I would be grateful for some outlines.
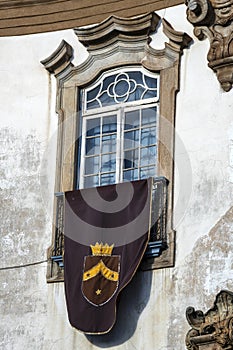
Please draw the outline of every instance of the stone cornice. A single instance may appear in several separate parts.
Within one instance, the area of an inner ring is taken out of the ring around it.
[[[73,28],[98,23],[113,15],[128,17],[136,16],[164,8],[182,4],[184,0],[146,0],[142,2],[141,0],[85,0],[20,0],[0,0],[0,36],[6,36],[28,34]]]
[[[46,5],[52,3],[56,3],[64,1],[62,0],[22,0],[0,0],[0,9],[19,8],[23,8],[23,7],[31,5],[34,6]]]
[[[103,48],[114,41],[124,40],[128,42],[138,40],[145,42],[148,42],[149,34],[155,31],[160,21],[160,17],[154,13],[150,13],[132,18],[124,18],[116,16],[112,16],[108,18],[104,21],[99,24],[95,25],[91,27],[83,28],[75,28],[74,30],[80,42],[87,48],[89,52],[95,50]]]
[[[52,55],[42,61],[41,62],[48,71],[56,76],[58,76],[64,71],[69,71],[73,66],[74,65],[70,62],[73,56],[73,49],[64,39],[59,46],[53,53]]]

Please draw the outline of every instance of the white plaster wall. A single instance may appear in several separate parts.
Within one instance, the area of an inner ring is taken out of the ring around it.
[[[8,350],[39,349],[75,349],[82,350],[108,348],[120,350],[185,350],[184,339],[189,327],[185,319],[185,308],[190,305],[205,311],[213,304],[215,294],[222,289],[232,289],[232,257],[228,254],[231,250],[232,216],[226,213],[232,205],[233,159],[233,138],[232,97],[233,91],[226,93],[222,91],[215,75],[207,66],[208,40],[200,42],[193,37],[191,25],[186,20],[185,5],[159,11],[177,30],[185,31],[195,40],[182,57],[180,91],[177,97],[176,130],[174,223],[176,231],[176,263],[174,268],[138,273],[122,295],[119,308],[118,321],[112,332],[106,336],[86,337],[70,327],[67,318],[64,297],[63,283],[46,285],[46,263],[17,269],[0,270],[0,308],[1,312],[0,349]],[[1,146],[0,150],[1,232],[0,248],[1,268],[46,260],[46,249],[50,245],[56,145],[55,82],[44,69],[40,62],[54,51],[63,38],[75,48],[75,64],[85,59],[87,53],[77,41],[72,30],[59,32],[1,39],[0,70],[1,74],[0,95],[1,116],[0,120]],[[163,45],[161,40],[153,45],[157,47]]]

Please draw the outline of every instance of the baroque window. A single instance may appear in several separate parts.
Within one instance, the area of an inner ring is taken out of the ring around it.
[[[152,215],[158,217],[151,231],[151,239],[141,269],[153,269],[173,266],[175,245],[172,224],[173,182],[173,155],[176,93],[179,89],[179,73],[180,61],[183,49],[187,47],[191,40],[187,34],[175,31],[169,23],[153,13],[131,18],[123,18],[112,16],[100,24],[90,27],[73,29],[79,40],[87,49],[89,54],[85,62],[75,67],[72,63],[73,48],[64,40],[53,54],[41,62],[50,73],[54,74],[57,80],[58,141],[56,182],[55,189],[55,221],[52,242],[49,252],[48,282],[63,280],[62,258],[63,248],[63,192],[79,188],[92,187],[145,178],[154,176]],[[168,39],[163,50],[155,50],[150,44],[150,36],[161,24]]]

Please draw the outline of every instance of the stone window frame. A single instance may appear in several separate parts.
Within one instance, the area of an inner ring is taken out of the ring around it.
[[[174,150],[174,136],[176,101],[176,95],[179,90],[179,74],[181,57],[184,48],[189,46],[191,39],[186,33],[176,31],[165,19],[161,19],[156,12],[130,18],[124,18],[112,16],[99,24],[89,27],[74,29],[79,41],[87,48],[89,55],[85,62],[75,67],[71,62],[73,55],[73,49],[64,39],[55,52],[49,57],[41,62],[50,74],[54,74],[57,81],[57,94],[56,109],[58,116],[58,137],[55,193],[61,193],[75,188],[76,168],[76,141],[78,118],[77,119],[78,90],[92,82],[104,71],[123,66],[141,66],[152,72],[160,73],[160,115],[158,149],[158,176],[163,176],[169,181],[167,201],[167,242],[168,248],[158,257],[154,259],[146,259],[141,266],[142,270],[157,269],[174,266],[175,254],[175,234],[172,224],[173,200],[173,184],[174,166],[173,162]],[[163,49],[159,50],[153,48],[150,44],[151,40],[150,34],[155,32],[161,24],[163,28],[163,32],[168,39]],[[48,266],[47,282],[63,281],[63,269],[51,260]],[[48,251],[48,257],[51,258],[55,240],[56,225],[54,225],[53,232],[52,244]],[[57,210],[55,202],[54,217]]]

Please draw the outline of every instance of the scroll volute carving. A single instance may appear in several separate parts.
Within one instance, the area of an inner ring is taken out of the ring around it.
[[[233,293],[228,291],[221,291],[216,297],[213,308],[211,308],[205,315],[201,310],[196,310],[192,307],[188,307],[186,311],[186,317],[188,321],[192,328],[187,334],[186,339],[186,345],[187,349],[192,350],[223,350],[221,349],[229,350],[233,350]]]
[[[194,33],[201,41],[204,37],[208,37],[210,41],[210,47],[207,58],[209,62],[208,66],[217,74],[217,77],[222,87],[226,91],[231,90],[233,82],[233,0],[186,0],[187,10],[187,18],[195,26]]]

